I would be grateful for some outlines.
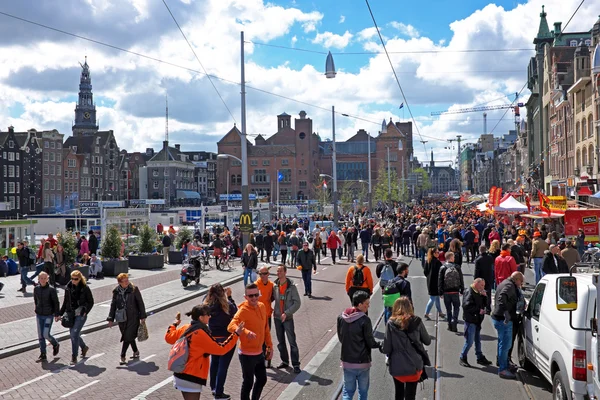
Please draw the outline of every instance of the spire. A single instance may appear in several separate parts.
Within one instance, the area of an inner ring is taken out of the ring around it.
[[[435,165],[434,161],[434,157],[433,150],[431,150],[431,160],[430,167],[434,167]]]
[[[83,64],[79,63],[81,67],[79,90],[78,101],[75,108],[75,122],[72,128],[74,133],[81,134],[94,132],[98,130],[98,125],[96,117],[96,110],[93,96],[90,69],[87,60],[87,56],[86,56]]]
[[[542,8],[542,12],[540,14],[540,22],[538,32],[536,37],[534,40],[534,44],[540,43],[546,39],[552,39],[553,37],[549,29],[548,23],[546,18],[547,14],[545,11],[545,7],[543,4]]]
[[[169,116],[168,113],[168,95],[165,95],[166,107],[166,112],[165,131],[165,141],[169,141],[168,121]]]

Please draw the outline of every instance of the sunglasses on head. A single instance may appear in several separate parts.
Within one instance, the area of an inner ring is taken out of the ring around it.
[[[245,296],[252,298],[256,298],[260,296],[260,294],[258,293],[254,293],[256,294],[248,294]]]

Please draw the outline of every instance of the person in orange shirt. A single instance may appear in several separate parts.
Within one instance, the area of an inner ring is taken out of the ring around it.
[[[362,254],[357,256],[357,265],[349,267],[346,277],[346,291],[349,296],[351,301],[353,296],[356,291],[361,290],[366,291],[370,296],[373,292],[373,287],[374,287],[372,275],[369,267],[364,265],[364,257]]]
[[[179,312],[176,320],[170,325],[165,335],[165,341],[172,345],[185,334],[188,338],[189,354],[185,367],[181,373],[174,373],[174,389],[181,390],[184,400],[199,400],[203,388],[206,384],[209,371],[210,361],[209,355],[223,355],[235,348],[237,338],[244,330],[244,323],[239,324],[231,335],[224,341],[220,343],[213,338],[208,327],[208,323],[211,315],[210,307],[204,304],[195,306],[192,310],[185,315],[192,317],[191,323],[180,326]]]
[[[251,283],[245,287],[245,301],[240,304],[237,312],[227,328],[229,332],[236,331],[241,323],[246,323],[240,336],[239,356],[243,379],[240,400],[250,400],[250,395],[252,391],[252,400],[260,399],[262,391],[267,381],[265,360],[270,360],[272,356],[272,342],[265,305],[259,302],[260,291],[257,284]],[[263,345],[267,347],[263,352]]]
[[[274,291],[273,293],[274,284],[269,278],[269,267],[264,266],[259,269],[259,279],[257,279],[256,284],[260,292],[260,296],[258,301],[265,306],[269,329],[271,329],[272,325],[272,318],[273,310],[272,303],[274,299]],[[271,367],[271,360],[267,360],[267,368]]]

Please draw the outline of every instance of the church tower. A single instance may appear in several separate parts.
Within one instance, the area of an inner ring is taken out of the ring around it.
[[[82,68],[79,89],[79,97],[75,109],[75,121],[72,128],[73,132],[73,135],[80,135],[97,132],[99,128],[96,121],[96,110],[93,98],[91,78],[86,56],[85,61],[83,65],[80,64]]]

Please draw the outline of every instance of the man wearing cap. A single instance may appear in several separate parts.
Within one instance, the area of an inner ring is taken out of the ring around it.
[[[562,256],[565,260],[569,269],[576,263],[581,261],[580,255],[579,254],[577,250],[573,247],[573,243],[571,240],[567,240],[565,244],[566,244],[566,248],[561,251]]]
[[[549,245],[543,240],[539,231],[535,231],[533,235],[533,241],[532,246],[531,257],[534,262],[534,267],[536,286],[543,275],[542,269],[544,254],[549,249]]]

